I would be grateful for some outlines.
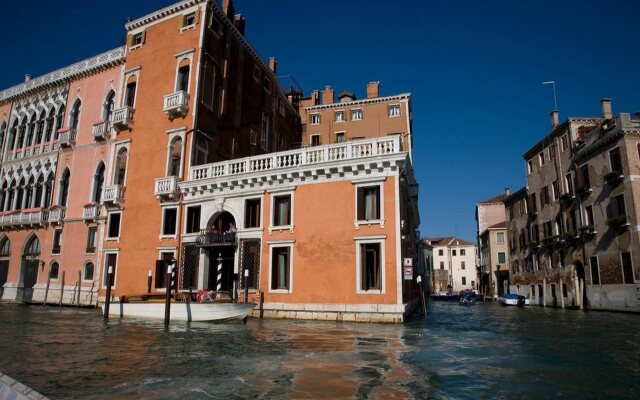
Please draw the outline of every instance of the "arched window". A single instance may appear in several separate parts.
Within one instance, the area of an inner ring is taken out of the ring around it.
[[[188,92],[190,70],[189,59],[184,59],[180,64],[178,71],[176,82],[176,90],[181,91]]]
[[[19,210],[23,208],[22,204],[23,204],[24,195],[25,183],[24,179],[25,178],[21,179],[18,185],[16,192],[16,205],[15,210]]]
[[[94,279],[94,265],[92,262],[88,262],[84,265],[83,280],[89,281]]]
[[[195,158],[194,156],[195,164],[193,165],[201,165],[207,163],[208,153],[208,145],[204,138],[199,137],[196,141],[195,152]]]
[[[79,121],[81,109],[81,100],[77,99],[73,105],[69,116],[69,128],[73,129],[77,129]]]
[[[13,210],[15,194],[15,188],[16,184],[15,180],[10,183],[8,191],[5,209],[5,211],[9,211]]]
[[[7,187],[7,182],[5,181],[2,186],[0,190],[0,212],[3,211],[5,211],[5,202],[7,194],[7,190],[8,186]]]
[[[42,203],[42,199],[44,186],[44,180],[42,175],[40,175],[37,180],[35,188],[34,205],[35,208],[41,207]]]
[[[11,244],[9,238],[5,236],[0,243],[0,257],[9,257],[11,252]]]
[[[35,132],[36,126],[36,114],[34,113],[31,117],[28,127],[28,129],[25,146],[31,146]]]
[[[51,206],[51,202],[54,182],[53,173],[51,173],[47,179],[47,180],[44,187],[44,199],[43,208],[47,208]]]
[[[0,150],[2,150],[3,149],[4,141],[6,130],[6,126],[8,125],[4,121],[0,127]]]
[[[124,187],[125,182],[127,165],[128,157],[128,153],[126,148],[122,148],[118,154],[116,161],[116,169],[115,173],[114,182],[117,185],[123,185]]]
[[[96,203],[100,202],[103,185],[104,185],[105,167],[104,163],[101,162],[96,171],[94,178],[93,186],[92,201]]]
[[[65,110],[65,106],[61,105],[58,111],[56,118],[55,130],[54,135],[54,140],[57,140],[59,135],[58,131],[62,128]]]
[[[174,139],[170,147],[169,157],[168,176],[174,176],[178,177],[180,174],[181,161],[182,149],[182,140],[179,136],[178,138]]]
[[[46,115],[46,111],[42,110],[38,119],[36,131],[35,142],[36,145],[41,143],[44,132],[45,121]]]
[[[59,266],[58,262],[55,261],[51,263],[50,269],[49,278],[53,280],[58,279],[59,271]]]
[[[65,169],[63,173],[60,181],[59,196],[59,205],[65,207],[66,207],[68,195],[70,179],[70,173],[69,169]]]
[[[32,204],[34,192],[34,179],[35,178],[31,177],[28,182],[25,188],[25,200],[24,204],[25,204],[24,208],[32,208]]]
[[[103,120],[108,122],[114,109],[115,105],[115,93],[112,89],[107,95],[105,101],[103,105],[103,113],[102,111]]]
[[[127,82],[125,90],[125,106],[134,107],[137,85],[136,77],[135,76],[131,76]]]
[[[27,124],[27,117],[25,116],[22,120],[20,125],[18,128],[18,139],[17,148],[23,148],[25,136]]]
[[[53,131],[55,126],[55,109],[52,107],[50,110],[46,120],[45,142],[49,142],[51,140]]]
[[[27,243],[24,250],[23,257],[36,257],[40,255],[41,253],[41,249],[40,242],[37,236],[33,235]]]

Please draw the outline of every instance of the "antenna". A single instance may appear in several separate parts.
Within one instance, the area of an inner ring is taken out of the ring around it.
[[[546,81],[542,83],[544,85],[551,84],[553,88],[554,106],[554,111],[557,111],[558,109],[557,105],[556,90],[555,85],[555,81]]]

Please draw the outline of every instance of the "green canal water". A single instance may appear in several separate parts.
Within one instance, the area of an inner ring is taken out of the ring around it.
[[[415,319],[404,325],[385,325],[269,320],[250,320],[245,324],[173,324],[167,329],[160,323],[138,320],[102,320],[97,311],[0,304],[0,370],[53,399],[243,399],[336,398],[421,399],[640,399],[640,315],[573,311],[532,307],[524,309],[502,307],[494,303],[481,303],[468,307],[445,303],[432,303],[427,319]]]

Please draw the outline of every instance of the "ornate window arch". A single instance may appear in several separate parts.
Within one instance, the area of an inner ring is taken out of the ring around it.
[[[105,100],[102,107],[102,119],[106,122],[108,122],[115,107],[115,92],[112,88],[107,94],[105,98]]]
[[[126,179],[126,173],[128,161],[128,150],[125,146],[118,151],[116,158],[114,178],[114,184],[124,186]]]
[[[42,203],[42,199],[44,186],[44,179],[42,174],[40,174],[37,178],[35,182],[34,203],[34,207],[39,208],[37,207],[41,207]]]
[[[18,127],[18,139],[17,148],[22,148],[24,145],[25,138],[27,125],[27,116],[24,116],[21,121],[19,126]]]
[[[55,127],[55,120],[56,112],[55,107],[51,107],[48,114],[46,118],[45,140],[45,142],[48,142],[52,139],[53,135],[53,131]]]
[[[74,103],[69,114],[69,128],[72,129],[77,129],[78,127],[80,117],[81,109],[82,104],[81,99],[78,98]]]
[[[37,116],[35,112],[31,115],[29,122],[26,137],[25,147],[28,147],[32,145],[33,139],[35,135],[36,126],[36,122]]]
[[[40,113],[38,118],[35,137],[35,141],[34,144],[37,145],[41,143],[43,137],[45,124],[46,116],[46,111],[44,108]]]
[[[45,183],[44,186],[44,194],[43,207],[46,208],[50,207],[52,202],[52,197],[54,182],[54,175],[52,171],[47,178]]]
[[[95,171],[93,182],[92,195],[91,200],[96,203],[100,202],[101,198],[102,189],[104,185],[105,179],[105,165],[101,160]]]
[[[5,257],[9,257],[11,253],[11,243],[9,237],[5,235],[1,240],[0,238],[0,258]]]
[[[181,176],[182,168],[183,141],[182,136],[177,136],[171,140],[169,147],[168,164],[167,172],[167,176],[173,176],[177,177]]]
[[[22,177],[19,182],[17,186],[16,193],[16,205],[15,210],[19,210],[23,208],[22,205],[24,198],[25,185],[25,181],[24,177]]]
[[[64,120],[65,107],[63,103],[62,105],[59,106],[56,116],[56,120],[54,136],[54,140],[57,140],[59,135],[58,131],[62,128]]]
[[[4,141],[6,133],[7,128],[7,124],[6,122],[2,122],[2,123],[0,126],[0,152],[4,147]]]
[[[58,204],[61,206],[66,207],[68,198],[69,187],[70,181],[70,170],[66,167],[61,176],[60,183],[58,199]]]

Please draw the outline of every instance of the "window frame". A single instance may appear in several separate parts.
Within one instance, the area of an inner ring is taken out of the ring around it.
[[[87,233],[87,240],[85,250],[85,254],[95,254],[97,249],[98,233],[98,227],[96,226],[88,226]],[[91,231],[94,231],[93,238],[93,247],[89,247],[91,235]],[[93,249],[92,253],[88,250]],[[94,267],[95,268],[95,264]],[[95,269],[94,270],[95,273]]]
[[[115,265],[113,266],[114,268],[113,284],[112,288],[117,288],[117,278],[119,259],[119,250],[109,249],[105,251],[103,257],[103,265],[102,267],[103,271],[102,275],[102,279],[100,279],[100,287],[105,290],[107,287],[105,280],[107,277],[108,268],[107,261],[109,255],[115,255],[116,259]]]
[[[505,243],[505,233],[503,232],[496,232],[496,243]]]
[[[277,293],[286,294],[293,293],[294,252],[293,252],[295,240],[275,240],[273,241],[268,241],[269,250],[268,279],[268,293]],[[279,248],[288,248],[289,255],[288,262],[288,284],[286,289],[273,289],[272,285],[273,273],[273,260],[274,250]]]
[[[620,251],[619,255],[621,264],[620,265],[622,276],[622,284],[625,285],[635,285],[636,282],[634,266],[633,262],[632,251]],[[623,254],[628,254],[629,256],[631,276],[631,282],[626,282],[624,261]]]
[[[385,200],[384,191],[384,185],[387,178],[377,178],[373,179],[368,179],[355,181],[351,181],[354,185],[354,207],[355,211],[354,220],[354,226],[357,230],[360,225],[379,225],[384,228],[385,222],[385,215],[384,204]],[[358,193],[361,188],[375,187],[373,186],[378,186],[379,202],[379,212],[380,214],[378,219],[366,220],[359,220]]]
[[[310,113],[309,116],[309,124],[312,125],[317,125],[321,124],[321,113],[317,112],[313,113]],[[318,121],[313,121],[316,120]]]
[[[362,121],[363,119],[363,109],[361,108],[353,108],[355,109],[351,109],[351,121]],[[359,115],[359,118],[355,118],[356,115]]]
[[[402,116],[401,107],[399,103],[395,104],[390,104],[388,107],[388,117],[391,118],[400,117]],[[397,114],[393,111],[391,110],[397,110]]]
[[[59,255],[62,253],[63,233],[63,229],[59,228],[53,230],[51,253],[53,255]]]
[[[341,110],[335,110],[334,113],[334,122],[337,123],[342,123],[346,122],[346,114],[344,109],[339,109]],[[340,118],[339,120],[339,116],[341,116]]]
[[[343,143],[347,141],[346,131],[338,131],[340,132],[335,132],[335,143]],[[343,140],[341,141],[338,140],[339,135],[340,136],[342,136]]]
[[[293,231],[295,227],[294,218],[295,212],[295,202],[294,197],[295,187],[294,189],[274,190],[269,192],[270,198],[270,210],[269,227],[268,229],[270,233],[274,231],[281,231],[288,230]],[[275,220],[275,197],[284,197],[288,195],[290,199],[289,216],[289,225],[274,225]]]
[[[497,252],[497,256],[496,261],[497,259],[497,264],[506,265],[506,252]],[[500,257],[501,253],[503,257],[503,261],[500,261]]]
[[[199,204],[197,205],[187,206],[184,216],[185,220],[184,227],[184,234],[187,235],[199,234],[201,230],[202,222],[202,208]],[[190,232],[189,215],[190,215],[189,210],[191,209],[199,209],[198,214],[199,212],[199,217],[197,223],[197,228],[193,231]]]
[[[59,279],[60,273],[60,262],[54,259],[49,263],[48,278],[48,279],[52,281],[56,281]],[[55,263],[58,267],[56,271],[56,276],[54,277],[51,276],[52,268],[52,267]]]
[[[116,210],[118,211],[113,211],[109,212],[107,220],[107,231],[105,236],[105,240],[110,241],[119,241],[120,236],[122,228],[122,214],[124,213],[120,210]],[[118,226],[118,232],[117,236],[110,236],[111,232],[112,217],[117,214],[119,215]]]
[[[312,134],[311,136],[310,134],[309,146],[313,147],[322,145],[321,144],[321,135],[319,134]],[[317,138],[318,143],[314,144],[314,138]]]
[[[83,263],[82,274],[82,281],[85,282],[90,282],[94,281],[96,274],[96,263],[91,260],[87,260]],[[86,269],[89,264],[93,264],[92,277],[89,279],[87,279],[86,274],[87,270]]]
[[[131,39],[128,48],[130,50],[134,50],[142,47],[145,42],[146,31],[144,30],[135,33],[131,33]]]
[[[160,239],[169,238],[175,238],[178,233],[178,222],[180,217],[179,214],[179,207],[175,206],[169,206],[167,207],[162,207],[162,219],[161,224]],[[165,232],[166,228],[167,211],[171,210],[175,210],[174,224],[174,229],[172,234]]]
[[[589,257],[590,276],[592,285],[597,285],[601,286],[602,285],[599,262],[599,256],[596,254]],[[593,280],[594,275],[593,270],[593,261],[595,258],[597,269],[597,273],[598,283],[594,283]]]
[[[264,207],[263,206],[263,200],[262,196],[258,197],[248,197],[244,199],[243,204],[243,222],[242,226],[244,231],[258,230],[262,230],[263,214]],[[257,226],[248,227],[247,220],[248,202],[254,202],[254,200],[258,202],[259,209],[258,224]]]
[[[386,241],[386,235],[375,235],[370,236],[358,236],[354,237],[355,244],[356,266],[356,279],[355,283],[356,287],[356,294],[373,295],[381,295],[386,293],[386,264],[385,259],[386,251],[385,247]],[[366,290],[361,287],[362,280],[362,273],[361,246],[367,244],[379,244],[380,248],[380,289],[372,289]]]

